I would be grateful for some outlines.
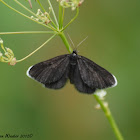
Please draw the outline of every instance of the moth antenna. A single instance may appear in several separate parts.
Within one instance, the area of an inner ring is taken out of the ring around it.
[[[68,36],[74,48],[76,48],[74,43],[71,38],[69,34],[67,33]]]
[[[88,36],[83,40],[76,46],[76,51],[77,49],[88,37]]]

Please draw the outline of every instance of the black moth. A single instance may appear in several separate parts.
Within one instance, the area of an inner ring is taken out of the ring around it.
[[[45,87],[53,89],[59,89],[63,87],[66,83],[68,79],[70,79],[70,83],[75,85],[75,87],[79,92],[91,94],[95,92],[98,89],[102,89],[110,87],[113,87],[117,85],[117,81],[115,77],[116,76],[114,76],[106,70],[87,58],[86,58],[82,56],[78,55],[76,51],[73,51],[73,53],[69,54],[62,55],[58,56],[46,61],[42,62],[39,63],[33,66],[28,69],[27,74],[29,77],[34,79],[43,84]]]

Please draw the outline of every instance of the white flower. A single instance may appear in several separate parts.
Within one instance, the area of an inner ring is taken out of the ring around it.
[[[100,104],[98,104],[94,107],[97,109],[101,109],[101,108]]]
[[[105,95],[106,97],[107,92],[105,90],[101,90],[95,93],[101,100],[104,100]]]
[[[81,4],[85,1],[83,0],[58,0],[56,1],[60,2],[60,4],[63,8],[67,8],[71,7],[72,10],[74,10],[78,7],[82,5]]]
[[[14,66],[16,63],[16,58],[12,58],[9,63],[10,65]]]
[[[0,44],[3,44],[3,41],[0,37]]]
[[[94,107],[97,109],[101,109],[101,108],[100,104],[98,104]],[[104,105],[107,109],[108,105],[108,102],[103,102]]]
[[[42,23],[47,24],[51,22],[50,18],[50,14],[51,10],[48,14],[48,12],[43,13],[40,9],[38,9],[36,15],[38,17],[31,16],[32,19],[37,21],[38,22]]]

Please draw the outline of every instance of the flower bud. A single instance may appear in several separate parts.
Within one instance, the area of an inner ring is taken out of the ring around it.
[[[12,50],[10,48],[6,48],[7,52],[11,54],[12,55],[14,55]]]
[[[81,0],[78,5],[79,6],[81,6],[84,1],[85,0]]]
[[[8,57],[9,57],[9,53],[7,52],[6,51],[4,55]]]
[[[3,41],[0,37],[0,44],[3,44]]]
[[[104,105],[107,109],[108,105],[108,102],[104,102]]]
[[[106,97],[107,92],[103,90],[96,92],[96,95],[102,100],[104,100],[105,95]]]
[[[94,107],[97,109],[101,109],[101,108],[100,104],[98,104]],[[108,102],[103,102],[105,108],[106,107],[107,109],[108,105]]]
[[[50,6],[49,8],[50,12],[52,9]]]
[[[97,109],[101,109],[101,108],[100,104],[98,104],[94,107]]]
[[[10,65],[14,66],[16,63],[16,58],[12,58],[10,62],[9,61],[9,65]]]

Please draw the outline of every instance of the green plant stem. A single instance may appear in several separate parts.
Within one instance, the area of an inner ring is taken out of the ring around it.
[[[71,52],[72,54],[73,49],[71,48],[69,43],[64,33],[62,31],[59,35],[61,38],[66,47],[66,48],[70,54]]]
[[[44,24],[37,21],[26,15],[20,12],[14,8],[12,7],[2,0],[0,0],[0,2],[1,2],[9,8],[21,15],[37,23],[46,27],[50,29],[52,29],[52,28]]]
[[[63,26],[63,8],[60,4],[59,2],[59,30],[61,30]]]
[[[70,46],[70,45],[64,33],[64,32],[61,31],[60,33],[59,31],[59,35],[61,38],[66,47],[66,48],[70,54],[71,53],[72,53],[73,50],[72,49]],[[63,20],[64,16],[63,18],[64,14],[63,8],[60,4],[59,2],[59,30],[61,30],[63,26]]]
[[[37,0],[38,3],[44,12],[46,12],[46,11],[42,5],[40,1],[41,0]]]
[[[57,27],[51,18],[49,16],[50,21],[51,19],[51,24],[53,25],[56,30],[57,28]]]
[[[56,32],[52,31],[23,31],[19,32],[0,32],[0,35],[7,35],[10,34],[8,35],[13,34],[56,34]]]
[[[27,11],[36,17],[36,14],[30,10],[25,6],[18,1],[19,0],[14,0],[15,2]]]
[[[62,24],[64,20],[65,8],[63,8],[62,19]]]
[[[1,46],[1,47],[6,54],[6,49],[4,47],[2,43]]]
[[[96,100],[100,105],[106,116],[114,132],[117,139],[118,140],[123,140],[123,138],[120,132],[118,127],[117,126],[117,125],[110,111],[109,107],[105,106],[102,100],[99,100],[101,99],[97,96],[99,95],[94,94],[94,96]]]
[[[58,21],[55,14],[53,7],[50,1],[51,0],[48,0],[49,5],[52,11],[52,13],[54,17],[54,19],[56,23],[57,27],[59,27]]]
[[[19,60],[17,60],[17,62],[21,62],[28,58],[38,51],[39,50],[51,40],[56,36],[56,34],[52,36],[45,42],[39,47],[31,53],[25,57]]]
[[[74,20],[78,17],[79,13],[79,8],[77,8],[77,11],[75,17],[72,19],[71,20],[61,31],[64,31]]]

